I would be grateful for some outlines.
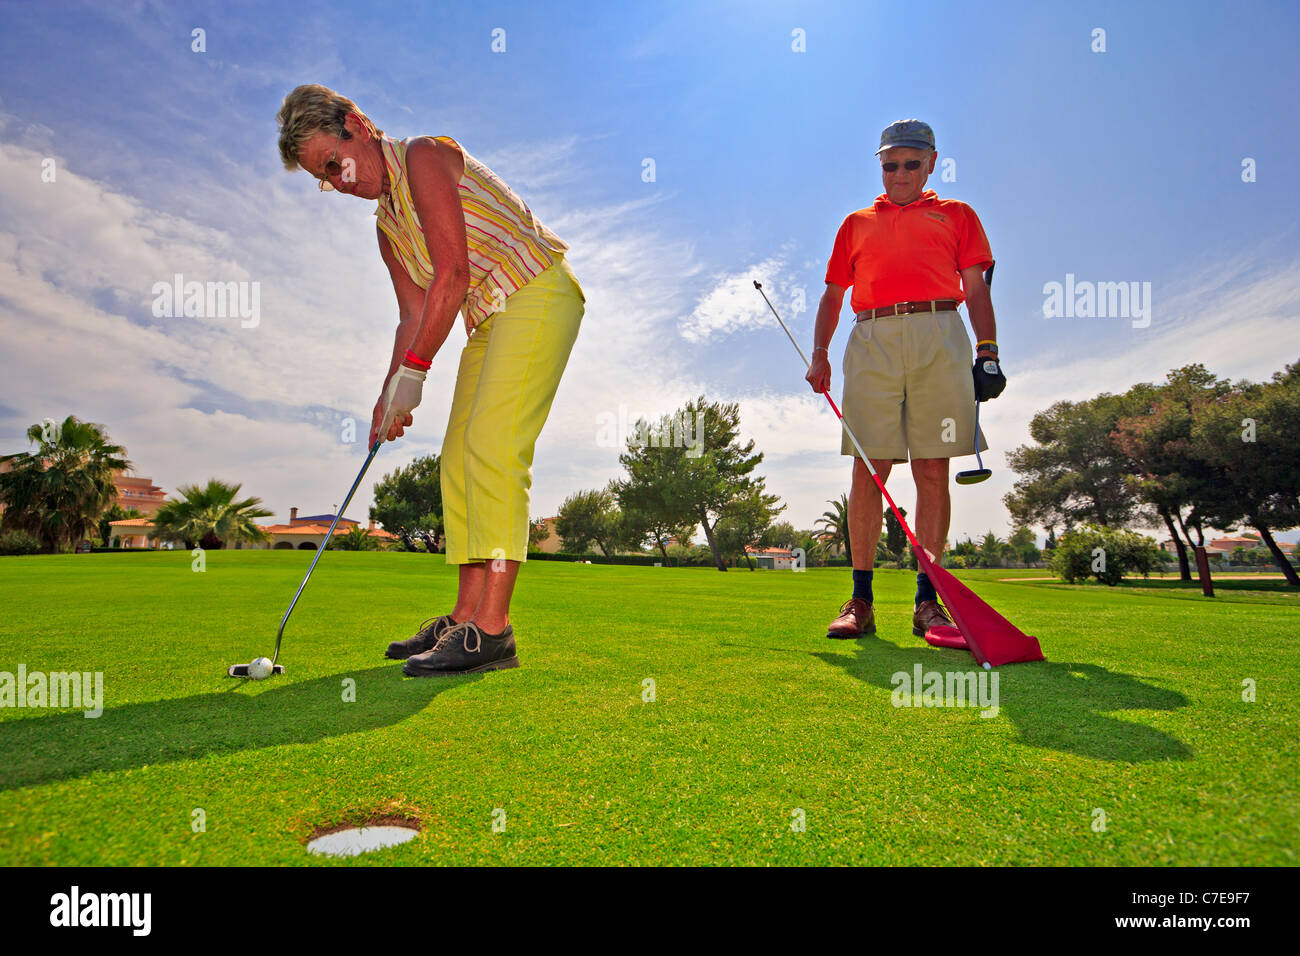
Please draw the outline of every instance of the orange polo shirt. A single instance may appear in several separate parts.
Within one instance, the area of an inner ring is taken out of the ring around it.
[[[939,199],[933,190],[925,190],[918,199],[902,207],[893,203],[882,193],[871,207],[849,214],[838,231],[826,274],[826,282],[853,289],[850,303],[855,314],[867,309],[886,307],[901,302],[940,299],[965,300],[959,271],[977,264],[986,269],[993,261],[988,241],[976,213],[963,201]]]

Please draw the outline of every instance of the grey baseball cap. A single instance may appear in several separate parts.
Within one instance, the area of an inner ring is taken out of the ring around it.
[[[935,150],[935,135],[929,125],[917,119],[905,119],[893,123],[884,129],[881,135],[880,146],[875,155],[893,147],[899,147]]]

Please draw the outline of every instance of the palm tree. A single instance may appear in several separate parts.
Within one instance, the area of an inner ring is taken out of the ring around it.
[[[346,533],[334,536],[326,545],[329,549],[356,551],[375,551],[380,550],[380,541],[376,538],[372,537],[367,529],[358,524],[354,526]]]
[[[817,537],[824,548],[829,551],[842,543],[848,561],[852,565],[852,557],[848,517],[848,496],[842,493],[839,500],[827,500],[834,510],[829,510],[816,520],[815,524],[819,529]]]
[[[96,534],[99,517],[117,497],[113,472],[132,468],[122,446],[111,444],[103,425],[83,422],[70,414],[62,423],[33,424],[25,434],[37,447],[36,451],[0,456],[0,462],[9,462],[12,470],[0,475],[0,499],[4,504],[3,526],[7,529],[21,529],[38,538],[46,551],[54,552]]]
[[[268,534],[253,522],[254,518],[270,516],[272,512],[259,508],[261,499],[254,497],[236,501],[241,485],[210,479],[205,487],[194,485],[182,486],[178,489],[184,500],[173,499],[166,501],[153,516],[155,528],[163,540],[182,542],[187,549],[192,549],[196,541],[203,549],[219,549],[230,543],[241,541],[258,542],[268,540]]]
[[[983,567],[992,568],[1002,566],[1005,558],[1006,544],[990,530],[982,540],[979,546],[980,563]]]

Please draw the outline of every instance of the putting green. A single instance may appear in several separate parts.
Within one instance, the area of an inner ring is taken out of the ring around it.
[[[382,656],[385,645],[450,607],[456,576],[436,555],[338,552],[325,555],[285,631],[284,676],[253,684],[225,678],[225,666],[271,652],[278,621],[312,557],[305,552],[207,552],[205,571],[193,572],[188,552],[0,558],[0,673],[101,672],[104,712],[94,719],[73,708],[0,707],[0,864],[19,864],[679,864],[1295,864],[1298,857],[1300,606],[1283,590],[1237,590],[1245,600],[1219,601],[1159,581],[1114,589],[1006,581],[1006,570],[961,575],[1016,625],[1040,638],[1048,661],[1000,668],[996,717],[973,707],[894,707],[895,674],[978,671],[969,653],[931,648],[910,634],[911,574],[876,573],[878,638],[827,641],[824,628],[848,595],[848,571],[758,572],[531,563],[521,573],[514,616],[522,668],[470,678],[410,679]],[[418,820],[423,832],[406,844],[344,860],[308,854],[304,843],[315,830],[380,817]]]

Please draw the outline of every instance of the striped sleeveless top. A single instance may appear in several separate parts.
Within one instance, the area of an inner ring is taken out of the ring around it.
[[[557,262],[569,247],[536,218],[525,202],[496,174],[461,148],[465,166],[459,188],[466,229],[470,277],[467,296],[461,309],[468,335],[488,316],[504,307],[505,298]],[[383,136],[382,149],[390,184],[390,193],[380,197],[375,214],[397,257],[416,286],[427,288],[435,276],[405,171],[408,140],[395,140]],[[435,139],[460,146],[453,138],[441,136]]]

